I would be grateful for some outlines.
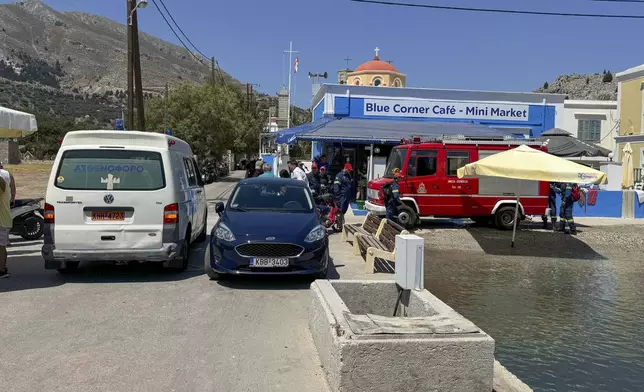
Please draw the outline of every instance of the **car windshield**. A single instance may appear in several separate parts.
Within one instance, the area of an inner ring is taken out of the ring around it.
[[[393,148],[388,158],[384,176],[386,178],[393,178],[393,170],[397,168],[402,169],[407,154],[408,148]]]
[[[232,196],[229,204],[229,208],[241,211],[270,211],[304,213],[309,213],[313,211],[313,203],[309,192],[306,187],[297,186],[283,185],[275,183],[269,184],[256,184],[246,184],[238,186]]]
[[[124,150],[92,149],[94,150],[71,150],[64,152],[59,165],[55,181],[55,186],[62,189],[75,190],[106,190],[147,191],[165,188],[165,178],[161,155],[157,152],[146,151]]]

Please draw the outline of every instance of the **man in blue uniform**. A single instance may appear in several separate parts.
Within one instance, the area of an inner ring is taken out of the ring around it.
[[[556,207],[557,193],[560,192],[558,183],[552,183],[552,181],[549,185],[548,207],[550,211],[550,217],[552,225],[552,230],[555,231],[557,230],[557,205]],[[542,218],[543,219],[544,229],[548,229],[547,224],[548,217],[544,215]]]
[[[571,183],[561,184],[562,185],[558,189],[561,195],[561,203],[560,212],[561,224],[559,230],[565,232],[566,223],[568,224],[571,234],[576,235],[576,228],[573,216],[573,209],[575,201],[574,192],[575,185]]]
[[[399,169],[394,169],[394,177],[392,183],[388,186],[390,187],[389,191],[385,193],[386,218],[391,220],[398,215],[398,205],[400,205],[399,182],[401,175]]]
[[[352,167],[351,163],[346,163],[342,171],[336,175],[333,186],[333,194],[338,198],[339,202],[339,206],[343,215],[348,211],[349,204],[353,196],[353,181],[351,177]]]

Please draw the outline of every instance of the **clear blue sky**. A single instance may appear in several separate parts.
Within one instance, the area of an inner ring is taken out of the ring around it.
[[[531,91],[561,74],[602,72],[605,68],[616,72],[644,63],[643,51],[628,51],[644,33],[644,20],[620,20],[489,14],[395,7],[355,3],[344,0],[313,1],[309,0],[163,0],[181,27],[202,52],[216,57],[222,68],[241,81],[259,84],[262,91],[276,94],[285,79],[283,52],[292,40],[300,58],[300,70],[295,82],[294,101],[299,106],[308,107],[311,97],[311,82],[306,76],[308,72],[329,72],[334,83],[336,70],[345,66],[344,58],[350,56],[352,68],[372,58],[377,45],[382,60],[394,60],[394,66],[407,75],[408,87],[425,87],[517,91]],[[415,0],[420,3],[445,5],[594,13],[644,14],[644,4],[599,3],[586,0]],[[103,15],[121,22],[125,21],[125,0],[46,0],[56,10],[77,10]],[[140,14],[140,29],[169,41],[179,43],[151,3]]]

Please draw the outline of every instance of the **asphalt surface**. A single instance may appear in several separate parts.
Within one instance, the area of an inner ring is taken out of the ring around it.
[[[9,249],[9,267],[13,277],[0,281],[0,390],[13,392],[60,391],[329,391],[308,329],[309,279],[237,279],[218,282],[210,281],[203,273],[205,245],[192,249],[190,268],[182,274],[167,273],[152,265],[123,266],[82,264],[79,272],[69,276],[46,270],[40,255],[41,242],[25,242],[15,237]],[[215,224],[214,203],[225,200],[235,182],[217,182],[206,187],[209,204],[209,227]]]

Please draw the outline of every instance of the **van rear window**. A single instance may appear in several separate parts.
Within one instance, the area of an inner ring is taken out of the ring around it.
[[[72,150],[64,152],[59,165],[55,181],[55,186],[62,189],[75,190],[116,190],[138,191],[157,190],[165,187],[165,179],[162,158],[159,152],[127,150],[96,150]]]

